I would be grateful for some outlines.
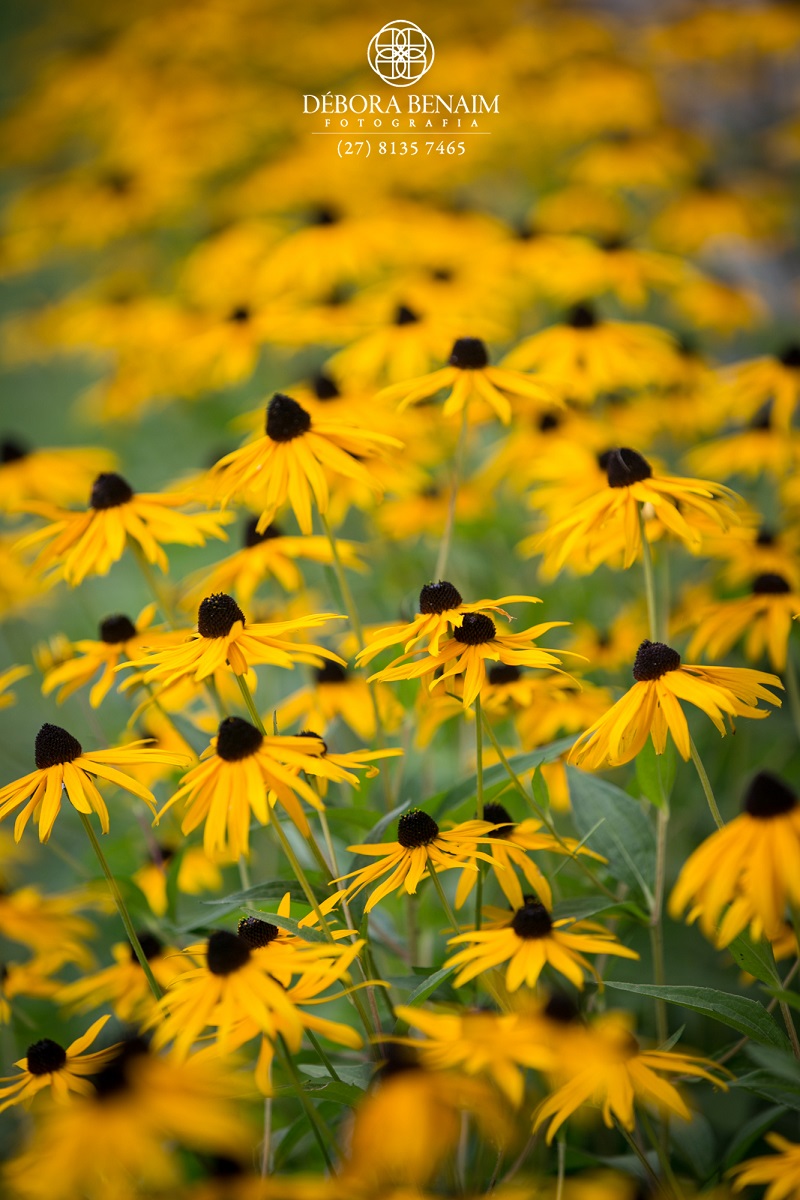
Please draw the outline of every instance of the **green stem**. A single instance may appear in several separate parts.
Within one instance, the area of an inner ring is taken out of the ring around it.
[[[684,1195],[670,1164],[668,1149],[665,1150],[655,1132],[645,1111],[640,1109],[639,1116],[640,1122],[651,1144],[657,1155],[664,1179],[675,1200],[683,1200]]]
[[[90,819],[85,813],[79,813],[83,824],[106,879],[130,943],[156,1000],[162,999],[162,992],[154,976],[135,929],[121,893],[92,826]]]
[[[723,828],[724,824],[707,774],[694,742],[690,736],[690,753],[710,810],[715,823],[719,829]]]
[[[442,905],[455,935],[460,934],[460,927],[442,887],[439,877],[434,864],[428,855],[429,873],[432,879]]]
[[[641,504],[638,508],[638,519],[642,546],[644,577],[650,635],[653,641],[659,641],[659,632],[653,562],[651,548],[647,537],[645,524]]]
[[[787,647],[787,656],[785,672],[786,684],[792,718],[796,731],[800,736],[800,690],[795,663],[792,652],[791,642]]]
[[[483,768],[483,716],[480,695],[475,698],[476,776],[476,808],[478,820],[484,820],[484,791]],[[476,886],[475,929],[480,931],[482,922],[483,882],[482,865],[480,860],[476,860],[478,875]]]
[[[655,982],[657,986],[662,986],[666,983],[664,949],[663,922],[663,905],[665,885],[666,854],[669,813],[666,808],[660,808],[657,815],[656,864],[652,911],[649,929]],[[667,1004],[660,996],[655,1001],[657,1039],[661,1045],[668,1039],[668,1025]]]
[[[172,629],[176,628],[179,624],[177,616],[171,603],[167,597],[165,590],[157,579],[150,563],[147,559],[141,546],[135,539],[128,537],[128,543],[130,547],[149,590],[156,601],[165,619]]]
[[[272,1121],[272,1097],[266,1097],[264,1101],[263,1136],[260,1148],[259,1171],[261,1177],[265,1177],[270,1173],[271,1163]]]
[[[454,527],[457,502],[462,474],[468,427],[468,404],[465,403],[462,412],[462,418],[453,463],[453,469],[450,494],[445,526],[439,548],[435,571],[435,580],[441,580],[446,570],[451,546]]]
[[[332,1159],[326,1144],[326,1138],[333,1143],[332,1136],[323,1123],[316,1109],[305,1091],[285,1041],[282,1035],[278,1035],[275,1047],[283,1066],[291,1079],[293,1087],[308,1119],[328,1169],[334,1175],[335,1171]]]
[[[651,1184],[657,1194],[660,1188],[660,1183],[647,1157],[635,1139],[630,1133],[619,1121],[615,1121],[616,1126],[644,1169]]]
[[[566,1148],[566,1138],[563,1130],[559,1131],[557,1145],[557,1184],[555,1200],[562,1200],[565,1180]]]
[[[228,714],[224,705],[217,686],[216,681],[213,676],[209,676],[205,681],[206,686],[220,720],[226,719]]]
[[[314,1048],[322,1063],[334,1081],[342,1082],[336,1071],[329,1057],[319,1042],[313,1031],[307,1028],[305,1031],[308,1039]]]
[[[255,705],[254,699],[244,676],[238,674],[235,676],[246,707],[254,725],[266,737],[267,732],[262,720]]]

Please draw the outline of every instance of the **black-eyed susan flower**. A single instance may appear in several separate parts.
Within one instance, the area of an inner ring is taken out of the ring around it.
[[[369,432],[341,421],[315,419],[291,397],[277,392],[267,404],[265,434],[221,459],[212,469],[210,480],[213,493],[226,505],[231,499],[242,500],[261,512],[257,525],[259,532],[270,524],[279,508],[288,500],[291,504],[303,534],[312,534],[312,498],[320,513],[328,512],[329,490],[325,469],[358,480],[381,495],[382,488],[359,458],[402,448],[402,443],[388,435]]]
[[[441,412],[445,418],[461,414],[466,407],[487,407],[506,425],[511,423],[512,409],[509,395],[532,402],[540,408],[553,408],[563,404],[561,391],[546,380],[506,368],[491,366],[487,347],[479,337],[460,337],[455,341],[446,367],[424,376],[391,386],[378,393],[377,401],[399,402],[399,412],[412,404],[429,399],[441,391],[449,392]]]
[[[437,653],[411,662],[404,661],[415,653],[406,653],[370,678],[385,681],[393,681],[431,676],[442,668],[442,674],[432,679],[431,687],[455,676],[463,676],[463,707],[471,707],[486,682],[486,663],[490,662],[560,671],[560,651],[546,650],[535,645],[536,637],[567,622],[546,622],[509,635],[499,633],[493,620],[484,612],[465,613],[463,619]]]
[[[585,956],[585,952],[635,959],[639,957],[636,952],[620,944],[614,935],[597,923],[564,918],[554,921],[547,908],[531,896],[526,896],[523,905],[510,915],[502,910],[490,910],[491,925],[455,936],[449,940],[450,947],[461,947],[444,964],[459,969],[453,985],[459,987],[481,974],[507,963],[504,985],[511,993],[524,984],[533,989],[546,965],[566,977],[579,989],[583,989],[585,973],[591,973],[600,982],[600,976]]]
[[[31,668],[26,665],[18,665],[10,668],[0,673],[0,709],[12,706],[16,703],[16,696],[12,689],[14,684],[31,673]]]
[[[37,1093],[49,1086],[56,1101],[65,1102],[71,1093],[93,1095],[94,1089],[88,1078],[100,1072],[119,1053],[119,1044],[106,1049],[88,1054],[84,1053],[95,1040],[110,1017],[102,1016],[85,1033],[66,1048],[46,1037],[29,1046],[25,1057],[13,1064],[20,1068],[21,1074],[0,1079],[0,1113],[17,1104],[28,1104]]]
[[[663,1051],[643,1049],[631,1031],[631,1019],[628,1014],[609,1013],[597,1019],[584,1035],[565,1042],[555,1079],[559,1086],[537,1109],[534,1118],[534,1130],[548,1123],[547,1142],[552,1141],[560,1127],[581,1105],[588,1104],[601,1109],[604,1124],[611,1128],[615,1120],[628,1130],[635,1128],[635,1104],[639,1102],[652,1107],[662,1114],[673,1114],[685,1120],[691,1120],[691,1113],[674,1084],[662,1076],[671,1074],[707,1080],[717,1087],[726,1089],[722,1069],[710,1060],[676,1050]]]
[[[94,961],[86,943],[98,933],[95,925],[78,910],[88,907],[108,907],[104,896],[102,900],[85,890],[74,890],[58,895],[46,895],[37,886],[30,885],[12,890],[0,890],[0,933],[5,939],[27,946],[36,957],[49,962],[57,960],[59,965],[73,963],[88,970]]]
[[[85,1012],[96,1008],[108,1006],[119,1021],[130,1025],[141,1026],[152,1016],[156,1003],[150,985],[129,942],[116,943],[111,949],[112,965],[84,974],[81,978],[59,986],[56,998],[60,1006],[73,1011]],[[176,948],[166,946],[152,933],[139,932],[137,936],[153,975],[162,990],[166,990],[179,972],[189,967]]]
[[[242,606],[249,606],[260,584],[270,578],[275,578],[286,592],[293,593],[302,589],[304,582],[297,560],[303,560],[330,565],[332,561],[331,547],[327,538],[319,536],[288,536],[273,522],[258,532],[258,518],[249,518],[244,528],[242,549],[223,559],[210,570],[204,569],[189,578],[187,590],[182,598],[182,605],[199,604],[204,597],[214,593],[231,593]],[[354,570],[364,570],[364,564],[358,556],[356,544],[337,537],[337,551],[343,565]]]
[[[132,880],[144,895],[153,913],[160,918],[166,914],[169,906],[168,889],[168,872],[177,855],[179,859],[175,881],[178,893],[186,895],[199,895],[205,892],[219,891],[224,883],[219,863],[208,856],[202,847],[184,846],[179,852],[175,845],[153,844],[149,860],[130,875]]]
[[[576,304],[568,314],[564,323],[550,327],[523,340],[506,357],[501,365],[512,370],[541,372],[550,383],[562,387],[566,395],[579,403],[590,404],[598,394],[627,389],[637,390],[661,383],[674,374],[677,355],[674,338],[666,331],[651,325],[600,319],[590,304]]]
[[[764,356],[727,367],[722,376],[724,394],[732,414],[740,420],[748,420],[756,416],[766,404],[770,406],[770,422],[790,438],[792,421],[800,398],[800,344],[793,342],[784,347],[780,353]]]
[[[742,813],[703,842],[684,864],[670,899],[670,913],[677,918],[690,906],[689,921],[698,918],[703,932],[724,947],[748,926],[754,939],[778,937],[783,928],[787,906],[800,907],[800,804],[794,791],[771,772],[758,772],[744,794]],[[726,908],[726,914],[718,930],[721,915]]]
[[[796,432],[782,428],[772,421],[771,403],[757,413],[746,428],[725,433],[720,437],[696,446],[685,455],[686,467],[705,476],[728,478],[739,474],[754,480],[763,473],[779,479],[785,478],[796,466],[800,457],[800,439]]]
[[[59,989],[61,983],[52,976],[63,964],[63,959],[60,955],[56,957],[37,957],[25,963],[7,962],[0,963],[0,1025],[9,1025],[16,1010],[16,1001],[20,997],[51,999]]]
[[[488,836],[494,827],[490,822],[474,820],[459,823],[451,829],[442,831],[436,821],[421,809],[413,809],[401,816],[398,822],[397,842],[348,846],[350,852],[378,859],[375,863],[355,870],[333,881],[339,883],[351,880],[338,895],[346,900],[376,883],[366,902],[365,911],[369,912],[381,900],[394,891],[404,890],[407,894],[415,894],[419,883],[431,872],[466,866],[478,859],[492,863],[492,858],[478,847],[488,843]]]
[[[70,657],[45,673],[42,686],[43,695],[48,695],[58,688],[56,700],[59,705],[82,687],[96,679],[89,695],[90,705],[95,708],[100,705],[117,678],[116,669],[119,663],[142,653],[145,647],[157,646],[165,637],[150,629],[156,610],[156,604],[150,604],[142,611],[134,622],[126,614],[112,614],[99,623],[97,640],[82,639],[72,644]],[[167,642],[174,641],[173,634],[165,634]]]
[[[62,505],[79,502],[86,494],[95,478],[102,472],[113,471],[116,464],[114,455],[105,449],[79,447],[31,448],[17,438],[5,437],[0,442],[0,511],[11,513],[22,509],[31,501]]]
[[[369,686],[364,678],[349,671],[335,662],[329,662],[313,670],[311,683],[289,696],[276,709],[278,726],[283,729],[299,721],[306,728],[325,730],[338,717],[366,743],[376,736],[376,706],[384,732],[390,733],[397,729],[404,717],[404,710],[386,685],[374,685],[375,706],[372,701]]]
[[[424,1039],[408,1038],[401,1042],[414,1048],[422,1064],[430,1070],[460,1070],[470,1075],[485,1075],[493,1080],[514,1107],[519,1107],[524,1097],[524,1068],[549,1069],[555,1066],[555,1055],[537,1022],[518,1012],[498,1013],[480,1010],[432,1010],[398,1004],[395,1009],[397,1019],[424,1035]]]
[[[92,1078],[93,1095],[77,1096],[70,1104],[49,1109],[36,1124],[32,1138],[21,1154],[8,1165],[8,1182],[14,1193],[29,1200],[71,1200],[75,1197],[130,1196],[133,1179],[138,1187],[175,1194],[184,1181],[175,1152],[176,1143],[204,1154],[224,1154],[238,1157],[249,1154],[255,1136],[240,1102],[252,1089],[231,1067],[218,1061],[192,1059],[186,1062],[151,1052],[141,1037],[125,1041],[110,1062]]]
[[[406,624],[399,624],[376,630],[370,635],[367,647],[357,655],[358,665],[366,665],[382,651],[401,644],[405,653],[425,650],[428,654],[437,655],[442,638],[463,623],[465,615],[486,612],[498,612],[505,617],[509,615],[499,606],[506,603],[540,603],[538,597],[517,595],[502,597],[498,600],[484,600],[466,604],[456,587],[448,581],[441,580],[424,585],[420,592],[418,613],[412,621]]]
[[[750,595],[730,600],[722,600],[701,609],[694,617],[696,627],[686,652],[693,658],[704,653],[713,659],[718,659],[744,637],[744,657],[751,662],[759,662],[766,653],[774,670],[782,672],[786,665],[788,645],[793,619],[800,609],[800,595],[783,576],[773,573],[765,573],[752,580]]]
[[[221,722],[216,736],[201,757],[200,763],[185,775],[178,789],[161,810],[159,818],[177,803],[184,807],[182,832],[187,835],[204,823],[204,850],[210,856],[238,857],[249,853],[249,830],[253,816],[262,825],[269,823],[272,804],[279,802],[301,832],[307,835],[309,826],[301,804],[302,799],[319,811],[323,806],[318,794],[301,776],[301,772],[336,779],[347,777],[357,785],[357,779],[325,760],[323,740],[315,737],[285,736],[265,736],[253,725],[239,717],[228,717]]]
[[[593,770],[630,761],[641,751],[650,735],[657,754],[664,754],[668,732],[672,734],[676,746],[685,761],[691,757],[689,728],[680,701],[694,704],[710,718],[723,737],[726,733],[725,717],[765,718],[769,711],[759,707],[759,699],[780,707],[782,700],[767,689],[784,687],[777,676],[751,669],[681,664],[680,654],[667,644],[645,640],[639,647],[633,667],[634,686],[578,739],[570,752],[569,760],[576,765]]]
[[[732,1168],[729,1174],[736,1177],[733,1183],[734,1191],[740,1191],[749,1185],[769,1185],[764,1195],[764,1200],[791,1200],[800,1194],[800,1143],[793,1143],[783,1136],[773,1133],[767,1133],[764,1139],[777,1153],[748,1160]]]
[[[356,787],[360,786],[356,772],[363,770],[366,778],[375,778],[379,773],[379,768],[374,764],[377,760],[401,756],[405,752],[399,748],[387,748],[376,750],[359,749],[345,752],[336,751],[312,729],[300,730],[299,737],[322,741],[322,754],[328,766],[329,771],[327,775],[320,771],[315,777],[315,784],[322,796],[326,796],[329,779]]]
[[[246,675],[254,664],[268,664],[292,669],[297,662],[321,666],[323,659],[344,664],[342,659],[330,650],[315,645],[288,641],[283,635],[321,625],[332,619],[339,619],[337,614],[316,614],[282,622],[249,623],[233,597],[219,593],[205,598],[199,606],[196,632],[173,633],[169,645],[121,665],[146,668],[126,682],[158,683],[165,689],[186,678],[201,682],[227,666],[238,676]]]
[[[515,868],[519,870],[538,898],[549,910],[552,906],[552,893],[549,883],[536,863],[529,856],[531,852],[543,851],[564,855],[587,853],[596,858],[601,857],[582,847],[573,838],[557,838],[544,830],[541,820],[529,819],[516,823],[506,808],[498,802],[492,801],[484,805],[484,819],[496,826],[489,834],[489,843],[495,875],[505,896],[514,909],[521,909],[525,902],[522,889]],[[463,871],[456,891],[455,904],[457,910],[464,904],[476,881],[475,863]]]
[[[222,1052],[231,1049],[235,1043],[237,1024],[247,1017],[263,1032],[271,1034],[276,1015],[296,1046],[302,1037],[302,1021],[287,991],[294,976],[315,975],[337,964],[341,980],[363,942],[347,945],[325,942],[310,942],[286,933],[268,922],[259,922],[260,929],[244,929],[244,935],[222,930],[214,931],[205,944],[189,947],[184,953],[190,967],[176,976],[170,988],[159,1003],[160,1014],[154,1035],[155,1044],[162,1046],[171,1043],[178,1058],[185,1058],[208,1025],[215,1026],[215,1038]]]
[[[26,510],[46,518],[49,524],[22,539],[19,544],[23,548],[49,543],[40,550],[34,565],[51,583],[63,579],[72,586],[77,586],[89,575],[106,575],[111,566],[122,557],[129,540],[137,544],[147,560],[166,571],[168,564],[163,544],[202,546],[208,537],[227,539],[223,526],[228,517],[218,514],[177,512],[191,502],[191,496],[182,494],[138,493],[118,474],[104,472],[93,482],[87,511],[68,511],[43,503],[26,505]]]
[[[185,755],[169,754],[148,748],[144,742],[133,743],[114,749],[84,752],[79,742],[63,728],[45,722],[36,737],[35,746],[36,770],[0,789],[0,821],[24,804],[15,821],[14,836],[18,842],[31,816],[38,825],[40,842],[48,841],[61,807],[63,791],[77,812],[88,815],[94,812],[98,815],[103,833],[110,831],[108,809],[93,780],[98,777],[139,797],[155,812],[155,801],[153,793],[118,768],[154,761],[182,767],[187,761]]]
[[[704,531],[716,528],[723,531],[740,520],[734,506],[739,498],[727,487],[713,482],[656,474],[646,459],[634,450],[620,447],[602,456],[607,485],[552,522],[536,542],[550,569],[560,570],[574,553],[584,556],[591,567],[614,558],[622,550],[624,568],[630,567],[641,552],[640,506],[649,505],[654,516],[666,529],[695,552],[700,548]]]

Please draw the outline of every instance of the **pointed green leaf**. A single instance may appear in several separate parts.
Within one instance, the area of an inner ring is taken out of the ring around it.
[[[685,986],[662,986],[606,981],[605,987],[661,999],[706,1016],[730,1027],[764,1045],[776,1047],[782,1050],[790,1048],[788,1040],[766,1008],[755,1000],[703,987]]]

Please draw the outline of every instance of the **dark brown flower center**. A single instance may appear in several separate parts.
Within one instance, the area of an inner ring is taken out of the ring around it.
[[[666,644],[645,639],[641,644],[638,649],[632,671],[634,679],[638,682],[655,680],[667,673],[679,669],[681,664],[681,659],[679,653]]]
[[[597,323],[597,318],[594,309],[590,304],[582,303],[574,306],[570,309],[565,319],[565,324],[577,329],[582,329],[595,327]]]
[[[435,820],[421,810],[413,809],[401,816],[398,822],[397,840],[405,849],[411,849],[427,845],[433,842],[439,834],[439,827]]]
[[[488,672],[488,680],[491,685],[498,686],[514,683],[520,679],[522,675],[521,670],[516,666],[512,664],[506,664],[500,663],[491,667]]]
[[[101,1101],[125,1091],[130,1083],[130,1065],[149,1053],[148,1045],[144,1038],[138,1036],[130,1038],[123,1042],[117,1056],[92,1078],[97,1100]]]
[[[222,720],[218,728],[216,754],[225,761],[232,762],[240,761],[254,754],[261,747],[263,740],[263,736],[257,728],[247,721],[238,717],[229,717]]]
[[[73,761],[82,754],[82,746],[70,733],[61,727],[48,723],[44,723],[35,737],[35,761],[37,769],[44,770],[56,765]]]
[[[136,636],[136,629],[130,618],[122,614],[115,614],[104,619],[99,626],[100,639],[107,644],[116,645],[123,644]]]
[[[449,359],[449,365],[462,370],[475,370],[485,368],[489,363],[489,355],[485,344],[481,339],[472,337],[465,337],[455,340]]]
[[[523,939],[538,939],[548,936],[552,929],[552,921],[549,913],[543,905],[535,900],[526,898],[526,903],[514,913],[511,926],[517,936]]]
[[[410,324],[419,323],[420,319],[419,315],[405,305],[401,304],[396,307],[393,319],[393,324],[397,326],[402,326]]]
[[[545,1016],[551,1020],[560,1024],[569,1024],[577,1020],[579,1016],[579,1011],[573,1000],[564,992],[556,992],[551,994],[543,1010]]]
[[[440,580],[439,582],[426,584],[421,590],[419,600],[419,610],[423,615],[438,614],[460,607],[462,601],[462,596],[450,582]]]
[[[652,468],[645,458],[632,449],[626,448],[620,448],[609,451],[603,464],[607,474],[608,486],[612,488],[623,488],[652,477]]]
[[[250,960],[251,950],[246,941],[235,934],[224,930],[216,930],[210,936],[207,943],[207,965],[210,972],[217,976],[226,976],[234,973],[242,968]]]
[[[753,580],[751,587],[753,595],[769,595],[790,594],[792,590],[791,586],[787,580],[782,576],[776,573],[762,573]]]
[[[487,643],[493,640],[496,635],[496,628],[494,623],[486,614],[476,613],[468,613],[463,617],[462,624],[454,628],[453,636],[459,643],[469,645],[477,645]]]
[[[252,916],[243,918],[239,922],[237,928],[239,937],[252,949],[263,948],[278,937],[280,929],[275,925]]]
[[[330,684],[341,684],[346,682],[348,678],[348,674],[347,669],[335,662],[331,661],[326,661],[322,666],[314,669],[314,677],[317,684],[329,683]]]
[[[743,800],[743,808],[750,816],[760,819],[767,819],[785,815],[794,810],[797,804],[797,797],[793,790],[778,777],[770,772],[764,771],[758,773],[749,784]]]
[[[163,944],[154,934],[147,932],[138,932],[137,934],[140,945],[146,959],[149,961],[160,956],[163,950]],[[132,946],[130,949],[131,959],[134,963],[139,961]]]
[[[315,376],[312,382],[312,388],[317,399],[321,401],[329,401],[340,397],[341,393],[336,383],[330,376],[320,373]]]
[[[28,448],[20,441],[14,438],[5,438],[0,441],[0,464],[7,464],[18,461],[28,456],[30,452]]]
[[[243,544],[244,548],[251,548],[261,544],[266,541],[274,539],[283,536],[282,530],[275,524],[271,523],[260,533],[257,528],[259,519],[255,517],[248,520],[244,526],[243,535]]]
[[[28,1047],[27,1054],[27,1068],[29,1073],[34,1076],[39,1076],[55,1072],[64,1067],[67,1061],[67,1054],[63,1047],[51,1039],[45,1038]]]
[[[311,416],[300,404],[290,397],[281,393],[276,393],[269,402],[266,412],[266,433],[273,441],[281,443],[288,442],[308,432],[311,427]]]
[[[239,305],[232,309],[228,316],[228,322],[235,324],[246,324],[250,321],[252,314],[250,307],[246,305]]]
[[[227,594],[215,593],[203,600],[199,606],[198,615],[198,631],[202,637],[210,639],[220,638],[228,636],[236,622],[245,622],[245,616],[233,598]]]
[[[95,480],[90,493],[89,506],[96,510],[103,510],[121,506],[129,502],[133,497],[134,493],[132,488],[122,477],[115,473],[102,473]]]
[[[793,342],[785,347],[779,356],[779,362],[784,366],[792,368],[796,368],[800,367],[800,343]]]
[[[502,828],[491,831],[488,836],[501,839],[509,837],[514,832],[515,823],[508,811],[502,804],[495,802],[490,802],[484,805],[484,820],[493,824],[502,826]]]

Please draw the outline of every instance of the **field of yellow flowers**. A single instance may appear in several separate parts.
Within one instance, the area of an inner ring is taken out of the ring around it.
[[[8,13],[0,144],[6,166],[0,222],[0,622],[0,1195],[11,1200],[710,1200],[800,1199],[800,708],[795,621],[800,613],[800,234],[795,207],[800,151],[800,6],[788,0],[648,4],[548,2],[389,7],[370,0],[63,1]]]

